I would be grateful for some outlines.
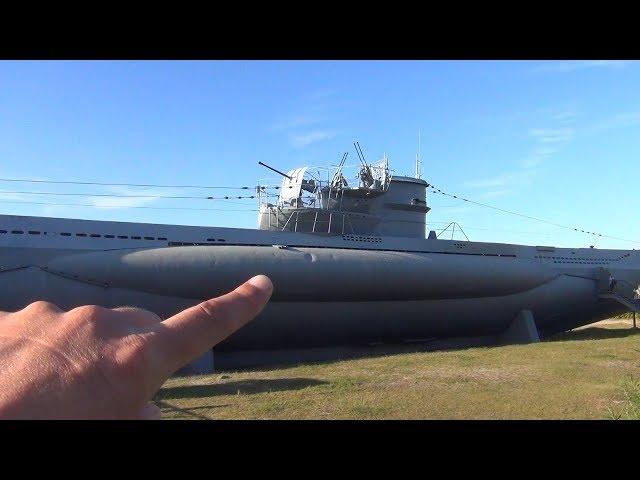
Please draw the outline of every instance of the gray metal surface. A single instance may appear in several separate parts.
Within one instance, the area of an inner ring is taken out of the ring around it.
[[[230,338],[222,348],[258,348],[342,342],[498,333],[523,309],[531,309],[542,332],[562,331],[625,309],[618,301],[601,298],[597,283],[602,263],[619,279],[635,285],[640,281],[638,251],[583,249],[540,250],[536,247],[453,241],[383,237],[380,242],[360,243],[340,236],[330,238],[291,233],[233,229],[144,225],[27,217],[19,217],[24,229],[47,231],[47,235],[0,234],[0,308],[13,311],[37,299],[48,299],[65,308],[90,303],[110,306],[137,305],[165,316],[237,285],[253,273],[269,273],[275,281],[274,299],[260,318]],[[225,245],[169,247],[166,241],[161,249],[155,240],[123,241],[125,248],[104,248],[112,239],[51,235],[52,227],[65,230],[124,231],[144,236],[147,228],[190,244],[212,235],[226,239]],[[279,244],[306,244],[310,239],[333,248],[305,247],[278,248],[271,245],[277,233]],[[66,241],[69,248],[45,248],[49,241],[59,247]],[[151,244],[149,249],[129,247],[146,242]],[[414,252],[392,251],[397,244]],[[4,226],[14,217],[0,216]],[[25,238],[31,240],[29,247],[22,246]],[[103,248],[90,249],[91,241]],[[254,246],[246,246],[247,236]]]

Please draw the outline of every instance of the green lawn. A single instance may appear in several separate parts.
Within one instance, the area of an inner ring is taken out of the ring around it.
[[[211,375],[169,379],[155,398],[165,418],[184,419],[536,419],[575,419],[640,418],[640,329],[632,330],[628,319],[615,319],[560,335],[539,344],[400,354],[266,369],[218,373]]]

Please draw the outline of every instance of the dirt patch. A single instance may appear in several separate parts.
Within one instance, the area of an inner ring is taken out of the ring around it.
[[[624,360],[609,360],[605,361],[601,361],[597,363],[607,368],[624,369],[636,369],[640,368],[640,364],[638,361]]]
[[[469,381],[473,381],[497,383],[509,383],[523,380],[535,376],[535,370],[531,368],[521,366],[515,367],[466,367],[445,366],[431,368],[416,373],[410,376],[404,376],[399,379],[391,379],[387,381],[381,382],[381,384],[388,387],[405,388],[417,387],[421,385],[429,383],[433,380]]]
[[[595,327],[622,328],[630,328],[633,324],[632,319],[614,318],[612,319],[608,319],[597,322],[579,327],[578,327],[573,330],[582,330],[591,328]]]

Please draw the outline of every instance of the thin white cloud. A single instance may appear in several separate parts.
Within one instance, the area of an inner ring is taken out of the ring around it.
[[[148,205],[156,200],[155,199],[143,198],[122,198],[103,197],[91,200],[91,203],[94,207],[102,209],[123,209]]]
[[[611,126],[629,126],[636,125],[640,124],[640,112],[626,112],[624,113],[620,113],[612,117],[609,122]]]
[[[570,109],[548,109],[544,112],[547,119],[553,127],[531,129],[526,133],[533,142],[531,153],[516,163],[517,168],[503,172],[492,177],[475,179],[464,182],[463,187],[472,189],[483,190],[478,198],[484,198],[488,199],[506,195],[516,187],[522,187],[531,184],[533,177],[540,171],[535,168],[544,163],[548,158],[557,153],[562,147],[573,139],[575,132],[573,125],[576,114]],[[556,127],[559,123],[561,127]]]
[[[544,148],[536,148],[531,155],[520,162],[520,166],[527,169],[535,167],[543,163],[546,159],[558,151],[556,148],[542,147]]]
[[[147,205],[159,199],[156,198],[141,197],[93,197],[58,195],[43,195],[30,194],[10,193],[0,189],[0,201],[21,203],[37,205],[38,204],[52,204],[44,208],[67,209],[72,209],[74,204],[90,205],[98,208],[111,209],[119,209]],[[117,195],[155,195],[160,194],[171,195],[172,193],[149,190],[138,190],[120,188],[116,189],[110,189],[107,193]]]
[[[79,207],[73,207],[61,205],[48,205],[46,206],[42,206],[39,215],[47,217],[53,217],[60,216],[68,218],[79,218],[80,216],[78,212]],[[87,210],[85,209],[83,212]]]
[[[179,195],[184,192],[178,190],[156,189],[146,189],[122,187],[111,187],[106,193],[117,195],[124,195],[123,197],[91,197],[88,202],[83,201],[82,203],[88,203],[97,208],[104,209],[123,209],[135,207],[146,206],[161,200],[160,198],[148,197],[143,196],[162,195],[164,196]],[[141,195],[142,197],[128,197],[125,195]]]
[[[290,141],[293,146],[299,148],[305,147],[314,143],[315,143],[333,138],[337,134],[333,131],[317,130],[304,133],[292,134],[290,136]]]
[[[473,213],[477,207],[473,206],[464,205],[456,206],[439,206],[431,201],[431,205],[435,212],[443,208],[446,208],[446,215],[449,216],[456,214]],[[435,229],[432,225],[431,229]],[[437,222],[440,223],[442,222]],[[443,227],[438,227],[441,228]]]
[[[320,100],[328,98],[334,96],[337,92],[338,91],[332,88],[322,88],[316,90],[312,92],[308,95],[308,98],[314,100]]]
[[[593,125],[590,130],[595,132],[603,130],[607,130],[615,128],[620,128],[636,126],[640,125],[640,111],[631,111],[629,112],[622,112],[611,116]]]
[[[557,143],[566,142],[572,139],[575,131],[571,128],[544,128],[542,129],[534,129],[530,131],[530,135],[537,139],[540,142],[544,144],[553,144]]]
[[[77,209],[75,205],[85,207],[94,207],[100,209],[124,209],[132,207],[147,206],[162,200],[153,196],[171,196],[192,195],[183,190],[176,188],[169,189],[163,188],[145,188],[120,186],[98,187],[94,190],[89,190],[85,187],[65,186],[21,186],[17,183],[8,184],[0,182],[0,204],[5,202],[9,205],[29,205],[41,210],[41,215],[46,215],[62,213],[74,215]],[[113,196],[95,197],[80,195],[55,195],[54,193],[86,193],[115,195]],[[41,177],[24,175],[37,180],[48,180]],[[11,193],[21,191],[34,193]],[[51,194],[40,193],[36,192],[50,192]],[[13,176],[7,174],[7,179]]]
[[[26,194],[6,193],[8,191],[31,191],[32,189],[28,183],[16,182],[0,182],[0,200],[6,202],[44,202],[43,197]],[[19,174],[14,175],[12,174],[2,172],[2,178],[25,178],[27,177],[34,180],[46,180],[46,178],[33,175],[24,175],[23,177]]]
[[[534,149],[528,157],[519,162],[521,167],[527,169],[532,169],[540,165],[551,156],[557,153],[562,147],[573,139],[575,132],[573,125],[577,116],[573,110],[569,109],[558,110],[549,112],[551,124],[555,124],[557,126],[545,128],[536,128],[529,130],[528,135],[534,139],[535,143]]]
[[[553,119],[561,123],[572,123],[577,115],[574,112],[570,111],[562,111],[553,115]]]
[[[563,73],[591,69],[622,69],[634,63],[632,60],[581,60],[579,61],[558,61],[541,64],[533,68],[533,72],[554,72]]]
[[[9,202],[10,201],[29,201],[29,200],[33,201],[34,197],[30,197],[29,195],[23,195],[19,194],[7,193],[4,191],[0,191],[0,200]]]
[[[479,179],[463,182],[463,187],[467,188],[482,189],[492,189],[510,186],[523,180],[527,176],[526,172],[519,172],[515,173],[506,173],[495,176],[494,177]]]
[[[336,94],[335,90],[328,88],[313,90],[300,98],[301,108],[297,109],[299,113],[283,117],[271,125],[270,129],[275,132],[281,132],[287,135],[290,144],[296,148],[302,148],[315,143],[332,138],[337,134],[325,122],[328,116],[327,110],[329,105],[328,99]]]
[[[323,118],[313,115],[302,114],[304,115],[293,115],[287,118],[281,120],[277,122],[272,125],[271,129],[275,131],[284,131],[294,129],[301,127],[305,127],[311,125],[319,123]]]
[[[490,199],[503,196],[508,194],[512,191],[508,189],[501,189],[499,190],[492,190],[482,193],[478,198],[483,200],[486,199]]]
[[[534,150],[533,155],[541,157],[544,157],[549,156],[557,152],[557,149],[552,147],[542,147]]]
[[[536,167],[540,165],[546,160],[542,157],[532,156],[521,161],[520,164],[523,168],[532,168]]]

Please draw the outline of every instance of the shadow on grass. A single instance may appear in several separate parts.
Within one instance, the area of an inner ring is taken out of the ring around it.
[[[495,348],[509,345],[501,342],[497,336],[491,336],[442,338],[408,343],[393,343],[367,346],[359,345],[346,345],[322,348],[311,348],[304,350],[283,350],[268,352],[262,352],[259,357],[260,363],[246,362],[233,362],[228,359],[216,360],[216,368],[220,371],[241,371],[245,372],[258,371],[274,371],[307,364],[317,365],[334,363],[339,361],[372,358],[379,358],[396,355],[442,351],[461,351],[473,348]],[[543,342],[566,341],[577,341],[618,338],[622,338],[636,335],[640,336],[640,329],[624,328],[606,328],[592,327],[584,329],[554,334],[544,338]],[[258,358],[253,354],[252,359]],[[236,353],[239,357],[241,352]]]
[[[202,398],[222,395],[249,394],[256,394],[266,392],[297,390],[309,387],[329,383],[324,381],[307,378],[291,378],[289,379],[250,379],[232,382],[213,384],[189,385],[163,388],[158,393],[156,398],[161,399]]]
[[[191,417],[202,420],[209,420],[212,418],[195,412],[195,410],[208,409],[220,408],[224,407],[229,406],[228,404],[222,405],[212,405],[193,407],[181,407],[159,399],[154,400],[154,402],[162,411],[172,411],[175,413],[177,413],[183,417],[186,416],[187,418]]]
[[[561,341],[576,341],[619,338],[623,338],[636,335],[640,335],[640,329],[626,328],[608,328],[593,327],[589,328],[559,333],[551,336],[545,340],[546,342]]]
[[[389,343],[373,345],[340,345],[332,347],[311,347],[305,350],[278,350],[266,352],[262,352],[259,363],[242,362],[234,363],[228,360],[224,361],[216,360],[216,367],[221,371],[235,372],[268,371],[274,371],[304,365],[316,365],[329,364],[341,361],[371,358],[379,358],[398,355],[439,351],[453,351],[498,345],[492,337],[454,337],[456,338],[435,339],[401,343]]]

